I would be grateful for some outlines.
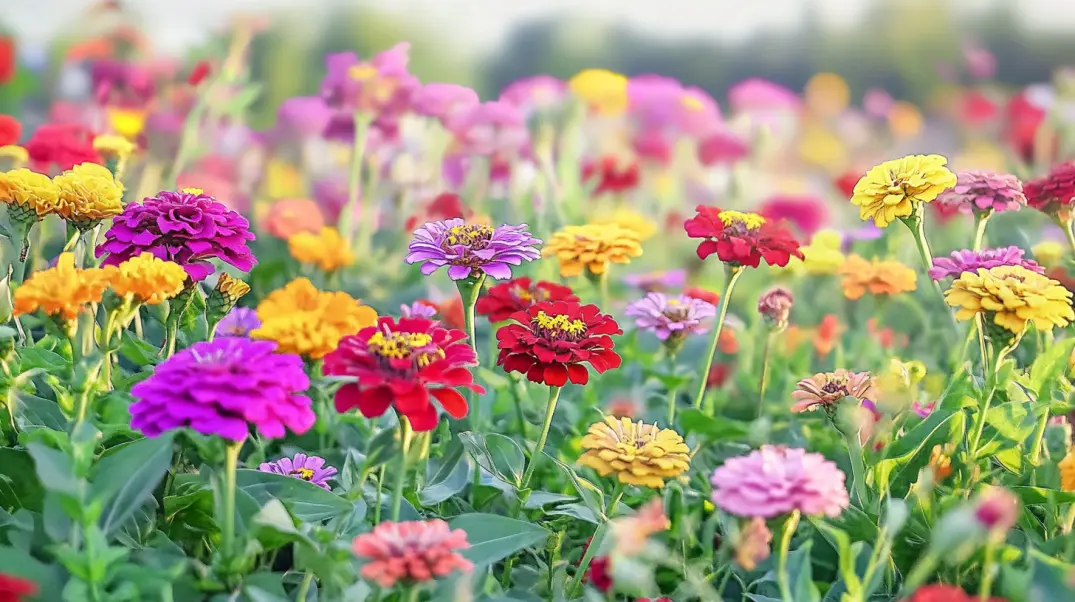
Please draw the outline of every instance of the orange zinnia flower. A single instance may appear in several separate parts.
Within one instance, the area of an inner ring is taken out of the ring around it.
[[[813,344],[817,353],[820,357],[824,357],[828,355],[839,341],[840,335],[844,329],[837,316],[833,314],[829,314],[824,317],[814,333],[813,338]]]
[[[842,286],[845,297],[852,300],[858,299],[868,292],[872,295],[893,295],[916,290],[916,274],[914,270],[899,262],[889,260],[883,261],[876,259],[868,261],[858,255],[849,255],[840,271],[843,277]]]

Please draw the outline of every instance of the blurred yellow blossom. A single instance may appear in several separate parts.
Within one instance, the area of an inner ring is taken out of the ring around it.
[[[839,271],[843,277],[841,284],[845,297],[851,300],[857,300],[867,293],[874,295],[895,295],[916,290],[917,275],[914,270],[898,261],[890,260],[882,261],[875,258],[870,262],[857,255],[849,255]]]
[[[1071,447],[1063,459],[1059,462],[1058,466],[1061,474],[1061,490],[1075,493],[1075,447]]]
[[[610,215],[600,216],[592,220],[591,223],[596,224],[613,224],[625,229],[635,231],[638,235],[640,240],[644,241],[652,237],[656,233],[657,228],[652,217],[643,215],[635,211],[625,208],[621,208],[614,212]]]
[[[347,242],[334,227],[323,227],[317,233],[303,232],[292,235],[288,240],[288,246],[291,256],[298,261],[315,265],[324,271],[329,272],[352,265],[355,261],[355,257]]]
[[[251,333],[252,338],[276,341],[280,352],[297,354],[312,359],[320,359],[335,349],[343,336],[356,333],[359,329],[376,324],[377,314],[373,309],[363,305],[358,300],[343,292],[325,292],[318,290],[307,278],[298,278],[284,287],[271,293],[258,304],[256,311],[262,325]]]
[[[119,135],[129,139],[133,139],[141,133],[144,127],[146,114],[143,111],[113,107],[108,109],[107,117],[111,129]]]
[[[629,263],[631,258],[642,256],[642,250],[638,233],[612,224],[589,224],[584,226],[568,226],[555,233],[546,244],[542,252],[544,257],[556,257],[559,263],[561,276],[566,278],[580,275],[585,271],[592,275],[600,276],[608,270],[610,263]]]
[[[848,158],[846,145],[837,134],[826,128],[814,125],[805,128],[801,135],[798,145],[798,151],[801,158],[809,164],[823,168],[833,173],[838,173],[846,166]]]
[[[595,112],[612,115],[621,113],[626,110],[628,104],[627,87],[628,80],[624,75],[603,69],[586,69],[578,73],[568,81],[569,88]]]
[[[850,90],[846,81],[840,76],[834,73],[817,73],[807,82],[804,93],[807,106],[812,110],[823,115],[834,115],[844,110],[850,102]]]
[[[846,259],[842,251],[842,235],[836,230],[821,230],[814,234],[809,244],[800,248],[804,256],[802,260],[793,257],[789,263],[789,268],[798,273],[803,272],[813,275],[828,275],[837,274]]]
[[[17,169],[25,166],[29,160],[29,156],[28,152],[24,147],[17,145],[4,145],[0,147],[0,169]]]
[[[1046,267],[1054,267],[1059,264],[1066,251],[1066,246],[1056,241],[1045,241],[1032,246],[1031,251],[1036,261],[1040,264]]]

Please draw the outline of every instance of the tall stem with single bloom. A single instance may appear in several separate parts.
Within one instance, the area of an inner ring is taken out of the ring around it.
[[[569,596],[573,594],[579,588],[588,568],[600,545],[614,511],[624,492],[624,485],[617,480],[614,491],[604,511],[604,516],[592,536],[586,550],[581,559],[571,583],[566,590]]]
[[[550,386],[548,400],[542,430],[535,448],[525,472],[521,484],[521,488],[526,489],[535,470],[538,462],[543,452],[548,436],[560,393],[562,387]]]
[[[362,179],[368,131],[374,117],[363,111],[355,111],[354,116],[354,122],[355,130],[349,170],[348,193],[348,199],[339,218],[340,231],[346,240],[350,241],[353,248],[357,241],[359,252],[366,252],[369,232],[368,206],[372,204],[372,199],[362,197]],[[356,210],[362,214],[356,229],[355,222],[355,216]]]
[[[994,212],[990,209],[982,212],[975,211],[975,216],[976,228],[973,249],[975,251],[980,251],[984,244],[987,225]]]
[[[787,569],[787,564],[791,540],[800,520],[800,512],[796,508],[787,518],[784,525],[778,556],[778,566],[777,575],[779,588],[783,602],[801,602],[795,600],[792,594],[789,577]]]
[[[719,311],[708,353],[700,377],[700,384],[694,400],[695,409],[701,409],[705,394],[709,375],[716,353],[720,337],[725,321],[733,289],[739,277],[743,272],[743,267],[725,264],[725,285],[718,303]]]
[[[771,345],[775,334],[767,329],[764,336],[765,338],[763,346],[762,365],[762,370],[760,380],[755,419],[759,419],[763,412],[768,379],[770,371]]]

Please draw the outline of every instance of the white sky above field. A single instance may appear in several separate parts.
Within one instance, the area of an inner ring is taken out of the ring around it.
[[[869,4],[869,0],[654,0],[378,0],[370,3],[357,0],[127,0],[163,51],[177,53],[204,40],[207,30],[224,21],[234,11],[255,12],[290,9],[312,12],[350,5],[376,6],[381,10],[399,14],[435,27],[451,41],[479,53],[495,49],[513,27],[532,19],[567,14],[579,20],[621,23],[660,37],[709,36],[728,39],[750,35],[760,29],[791,29],[802,20],[807,10],[817,9],[826,23],[854,24]],[[30,43],[42,43],[73,22],[94,0],[0,0],[0,22]],[[967,11],[1006,2],[1017,3],[1027,25],[1038,29],[1075,30],[1075,0],[952,0],[953,4]]]

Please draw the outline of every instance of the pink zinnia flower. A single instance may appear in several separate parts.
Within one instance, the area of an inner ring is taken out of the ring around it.
[[[776,195],[763,202],[759,209],[758,213],[767,219],[790,222],[804,237],[809,238],[827,222],[828,211],[825,202],[820,198],[810,195]]]
[[[1024,258],[1024,250],[1016,246],[1011,246],[980,251],[966,250],[956,250],[948,257],[939,257],[933,260],[933,266],[929,271],[930,277],[934,280],[941,280],[948,277],[958,278],[963,272],[975,272],[980,269],[989,269],[1002,266],[1020,266],[1037,273],[1045,273],[1045,268],[1032,260]]]
[[[799,96],[792,90],[770,81],[759,78],[751,78],[734,85],[728,92],[730,106],[737,112],[757,109],[766,110],[797,110],[800,105]]]
[[[808,515],[825,515],[836,518],[849,504],[849,497],[845,485],[845,475],[836,465],[817,453],[809,453],[802,449],[768,445],[745,456],[729,459],[713,473],[711,480],[713,487],[712,502],[723,510],[737,516],[770,518],[787,514],[796,510]]]
[[[500,101],[509,103],[518,107],[527,115],[537,112],[546,112],[558,108],[563,102],[567,94],[567,85],[564,81],[549,75],[538,75],[517,80],[504,88],[499,97]]]
[[[354,52],[331,54],[326,56],[327,73],[321,83],[321,96],[330,107],[348,114],[360,111],[373,115],[389,112],[400,113],[408,106],[410,97],[419,85],[418,81],[408,70],[410,44],[404,42],[376,55],[371,61],[361,61]]]
[[[469,547],[466,532],[461,529],[452,530],[444,520],[436,519],[427,521],[384,522],[376,526],[371,532],[360,535],[353,540],[352,549],[357,557],[368,560],[361,570],[362,577],[377,582],[381,587],[390,588],[399,583],[421,583],[447,576],[454,571],[469,572],[474,568],[472,564],[458,552]]]
[[[957,171],[957,185],[939,195],[935,202],[968,214],[987,211],[1017,211],[1028,203],[1024,193],[1022,184],[1016,176],[1009,174],[997,174],[992,172],[975,170]]]
[[[708,329],[702,323],[716,315],[716,308],[710,303],[683,295],[671,297],[659,292],[650,292],[643,298],[628,305],[624,314],[636,318],[635,323],[638,328],[651,331],[662,341],[672,338],[682,339],[691,334],[702,334]]]
[[[431,83],[423,86],[416,91],[412,100],[412,107],[415,113],[423,116],[443,119],[460,111],[480,104],[479,95],[473,90],[464,86],[445,83]]]
[[[747,157],[750,153],[750,145],[737,135],[723,128],[717,128],[701,138],[697,149],[698,161],[706,166],[719,165],[731,165]]]
[[[759,299],[757,309],[759,313],[770,328],[781,330],[787,327],[794,298],[791,292],[783,287],[777,286],[766,291]]]

